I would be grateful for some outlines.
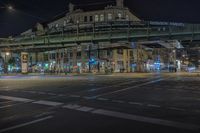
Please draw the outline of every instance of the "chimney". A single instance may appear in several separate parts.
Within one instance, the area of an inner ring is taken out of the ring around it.
[[[73,12],[74,10],[74,5],[71,3],[69,3],[69,12]]]
[[[124,6],[124,0],[116,0],[116,6],[119,7],[123,8]]]

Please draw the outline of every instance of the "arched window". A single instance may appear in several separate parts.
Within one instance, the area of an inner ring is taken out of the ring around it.
[[[64,20],[63,25],[65,27],[67,23],[66,20]]]
[[[112,14],[110,13],[108,13],[108,20],[112,20]]]
[[[118,13],[118,18],[121,19],[122,19],[122,14],[120,13]]]
[[[100,21],[104,21],[104,15],[102,13],[100,16]]]
[[[95,22],[98,22],[99,20],[99,15],[95,15]]]

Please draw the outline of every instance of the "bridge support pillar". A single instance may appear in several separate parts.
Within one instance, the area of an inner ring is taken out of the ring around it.
[[[89,61],[91,58],[91,54],[92,46],[93,45],[89,44],[88,54],[89,56]],[[92,72],[91,63],[89,62],[89,73],[91,73]]]
[[[142,46],[138,44],[137,47],[137,72],[144,72],[144,66],[143,57]]]
[[[72,59],[73,57],[72,61],[73,59],[73,72],[77,72],[77,47],[74,47],[72,50],[73,55]]]
[[[130,60],[130,49],[127,49],[127,69],[128,71],[126,72],[131,72],[131,68],[130,65],[131,67]]]
[[[98,72],[100,72],[100,47],[98,43],[97,46],[98,44],[97,52],[98,56],[97,54],[98,60]]]
[[[118,62],[118,56],[117,49],[114,49],[113,52],[113,63],[114,61],[113,68],[114,72],[118,71],[117,70]]]
[[[86,54],[85,49],[86,49],[84,45],[82,45],[81,48],[81,69],[80,67],[81,70],[80,71],[82,74],[83,70],[87,70],[86,69],[86,63],[85,65],[86,61]],[[86,71],[84,71],[84,72],[85,72]]]
[[[125,70],[125,72],[130,72],[130,50],[128,49],[123,49],[123,66]]]
[[[38,52],[36,52],[35,55],[35,62],[37,65],[38,61]]]

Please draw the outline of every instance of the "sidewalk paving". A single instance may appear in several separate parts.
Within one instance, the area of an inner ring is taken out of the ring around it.
[[[153,73],[112,73],[108,74],[104,73],[82,73],[80,74],[76,73],[72,73],[64,74],[66,73],[55,74],[51,74],[45,73],[47,74],[41,73],[35,73],[23,74],[17,73],[19,74],[0,74],[0,76],[57,76],[61,77],[72,76],[119,76],[136,77],[141,78],[146,77],[150,77],[158,75],[167,76],[199,76],[200,78],[200,72],[192,73],[185,72],[169,73],[160,73],[157,72]]]

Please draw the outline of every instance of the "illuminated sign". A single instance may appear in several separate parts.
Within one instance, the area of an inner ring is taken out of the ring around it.
[[[21,55],[21,69],[22,73],[28,73],[28,53],[24,52],[22,52]]]

